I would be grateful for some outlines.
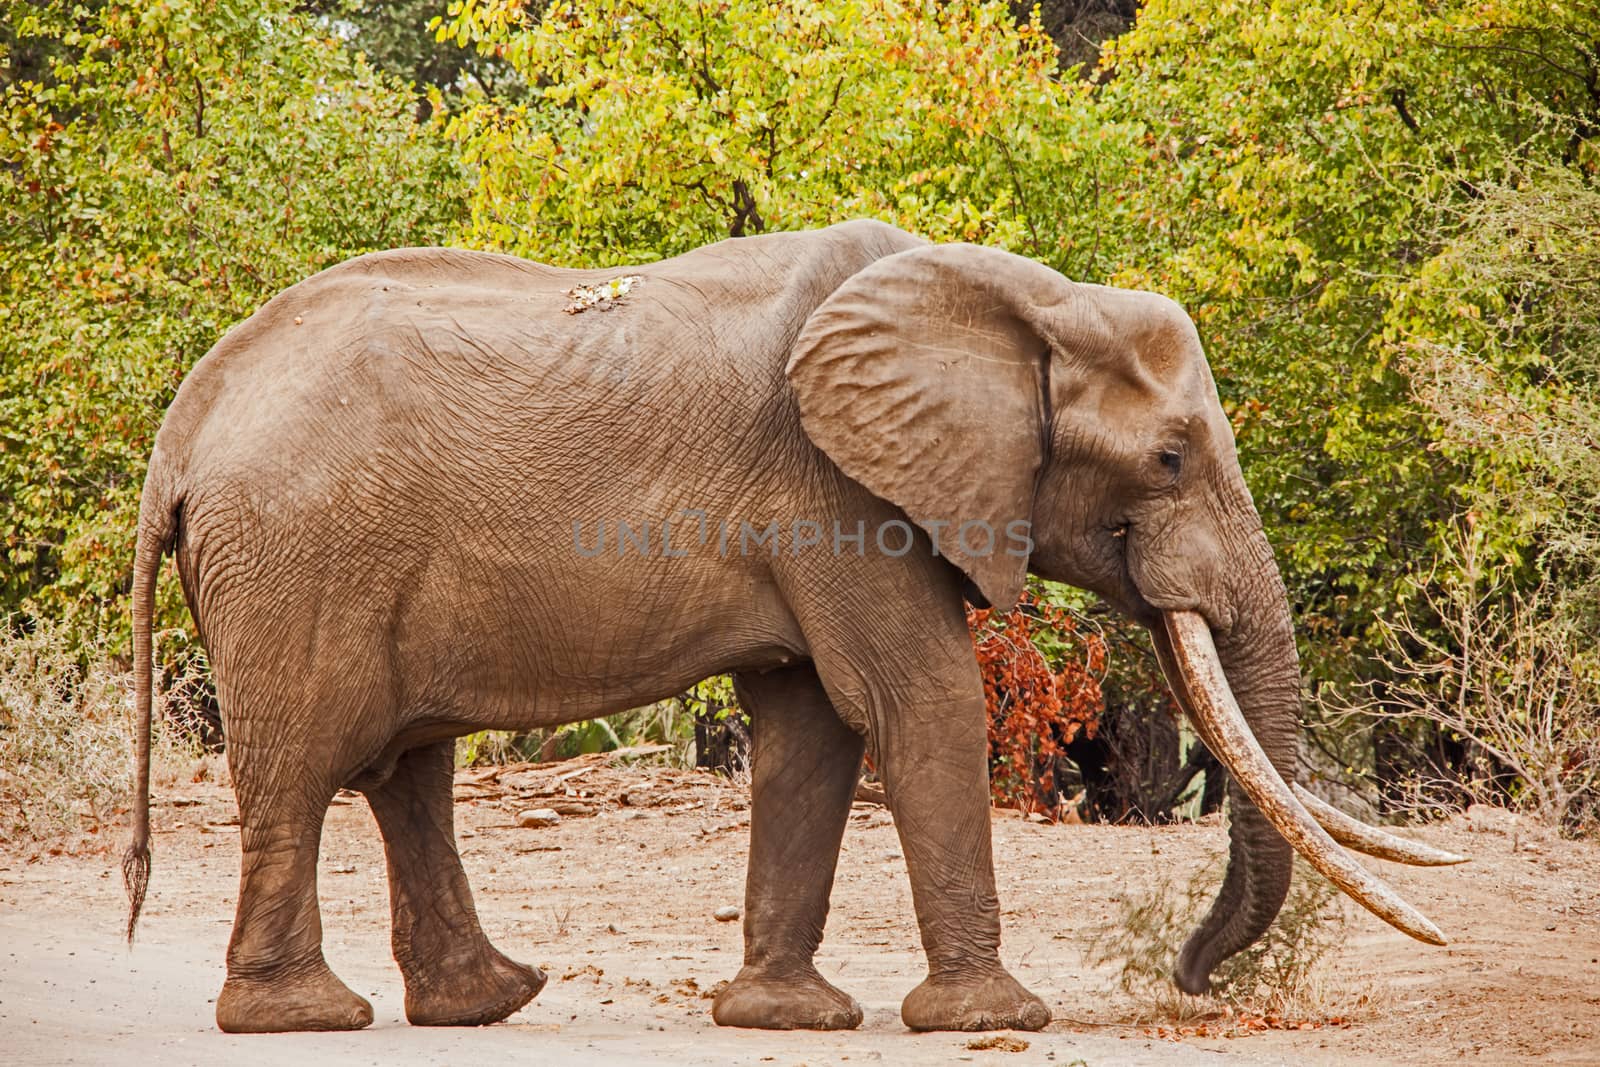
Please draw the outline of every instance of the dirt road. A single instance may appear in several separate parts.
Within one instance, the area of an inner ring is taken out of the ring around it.
[[[910,1035],[898,1021],[898,1002],[923,974],[903,861],[888,813],[861,805],[851,821],[820,968],[867,1008],[863,1029],[847,1034],[775,1034],[724,1030],[711,1024],[709,992],[738,969],[740,923],[714,921],[716,908],[741,902],[747,813],[738,787],[686,772],[633,770],[598,772],[561,790],[571,811],[555,829],[518,829],[514,810],[526,802],[496,783],[458,786],[460,841],[485,928],[508,955],[544,966],[551,981],[539,998],[501,1025],[475,1030],[426,1030],[404,1024],[400,978],[389,956],[383,857],[374,824],[359,797],[330,813],[319,877],[328,958],[336,973],[375,1004],[375,1026],[353,1034],[229,1037],[211,1022],[236,890],[238,840],[230,793],[215,784],[186,784],[161,799],[154,880],[137,947],[129,954],[118,939],[124,904],[111,850],[68,856],[0,854],[0,1062],[33,1064],[360,1064],[492,1062],[758,1064],[1065,1064],[1558,1062],[1600,1064],[1600,847],[1551,838],[1502,813],[1476,813],[1417,835],[1476,857],[1464,868],[1384,873],[1457,940],[1450,949],[1429,950],[1354,912],[1329,973],[1329,1004],[1351,1023],[1219,1037],[1168,1037],[1171,1025],[1111,988],[1111,975],[1083,960],[1088,938],[1118,915],[1117,899],[1166,875],[1187,876],[1225,846],[1220,826],[1145,828],[1040,825],[999,813],[994,830],[1010,966],[1052,1006],[1057,1021],[1042,1034],[1015,1035],[1017,1051],[971,1048],[972,1035]]]

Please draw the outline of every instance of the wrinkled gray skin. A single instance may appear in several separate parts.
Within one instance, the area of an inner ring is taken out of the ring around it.
[[[150,600],[162,553],[172,550],[215,674],[242,823],[242,880],[217,1022],[226,1031],[360,1028],[372,1011],[326,967],[314,874],[324,810],[342,785],[367,794],[388,850],[395,950],[414,1024],[478,1024],[502,1019],[538,993],[545,976],[498,953],[481,932],[453,839],[451,739],[473,730],[551,727],[662,699],[713,673],[731,672],[756,728],[744,967],[714,1004],[718,1023],[769,1028],[854,1027],[861,1009],[814,970],[840,841],[864,750],[881,771],[906,858],[930,973],[905,999],[902,1018],[913,1029],[1040,1028],[1050,1012],[1003,969],[989,830],[983,690],[963,615],[963,594],[1009,607],[1029,571],[1098,592],[1162,636],[1159,611],[1192,608],[1210,622],[1233,693],[1280,774],[1292,775],[1299,676],[1285,597],[1192,323],[1163,297],[1079,284],[1010,254],[966,245],[931,246],[887,225],[858,221],[819,231],[732,240],[629,271],[567,271],[503,256],[439,249],[400,250],[352,259],[287,290],[228,335],[185,380],[158,436],[144,491],[135,577],[136,636],[147,681]],[[1179,959],[1178,984],[1202,990],[1213,966],[1259,937],[1280,908],[1291,876],[1289,847],[1236,791],[1230,863],[1218,901]],[[789,525],[797,518],[824,524],[822,548],[717,552],[715,522]],[[953,543],[954,524],[982,520],[996,530],[1031,519],[1032,558]],[[568,290],[628,273],[644,279],[614,310],[564,314]],[[650,522],[651,552],[586,556],[596,525]],[[917,524],[914,551],[880,552],[870,531],[907,517]],[[830,546],[832,522],[869,530],[864,551]],[[141,803],[129,862],[141,887],[148,827]],[[685,508],[706,512],[713,533],[703,545]],[[671,555],[661,545],[660,521],[675,518]]]

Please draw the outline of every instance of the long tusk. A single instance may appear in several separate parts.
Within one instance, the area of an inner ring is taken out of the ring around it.
[[[1470,857],[1450,852],[1392,834],[1364,823],[1328,804],[1295,782],[1290,786],[1295,796],[1335,841],[1365,854],[1386,860],[1417,866],[1445,866],[1468,862]]]
[[[1471,858],[1394,835],[1361,822],[1328,804],[1296,783],[1291,783],[1290,788],[1306,809],[1336,842],[1374,857],[1415,866],[1444,866],[1468,862]],[[1206,726],[1198,720],[1184,684],[1174,687],[1174,695],[1209,750],[1217,751]],[[1176,665],[1159,641],[1155,651],[1165,674],[1176,678]]]
[[[1231,693],[1206,621],[1194,611],[1163,612],[1163,619],[1183,686],[1187,689],[1197,724],[1214,751],[1258,808],[1293,848],[1334,884],[1373,913],[1411,937],[1437,946],[1448,943],[1440,931],[1425,917],[1343,851],[1303,807],[1271,763],[1250,730]]]

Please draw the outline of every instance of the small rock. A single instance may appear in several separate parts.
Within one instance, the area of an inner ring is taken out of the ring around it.
[[[561,820],[560,814],[554,810],[549,808],[523,810],[517,817],[517,825],[524,828],[546,828],[558,825]]]
[[[741,915],[740,907],[729,905],[717,909],[714,913],[714,918],[720,922],[730,922],[739,919]]]
[[[352,874],[357,870],[354,864],[345,863],[343,864],[331,864],[328,869],[330,873],[337,874]]]

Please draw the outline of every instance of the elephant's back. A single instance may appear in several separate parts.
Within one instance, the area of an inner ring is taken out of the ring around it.
[[[810,310],[852,272],[914,239],[881,224],[852,224],[823,231],[725,242],[656,264],[596,271],[565,270],[497,254],[445,249],[403,249],[357,257],[285,290],[221,340],[184,381],[160,431],[152,464],[183,501],[190,570],[221,575],[236,562],[242,540],[261,567],[301,568],[347,553],[419,566],[444,546],[465,558],[499,555],[535,530],[570,540],[573,521],[659,519],[680,509],[740,509],[727,483],[751,498],[769,492],[763,471],[792,470],[806,446],[783,374],[789,344]],[[609,309],[574,309],[574,288],[637,277]]]
[[[882,223],[853,222],[817,231],[727,240],[648,265],[577,271],[494,253],[442,248],[408,248],[367,254],[335,265],[281,292],[217,343],[184,380],[158,435],[152,466],[165,465],[178,477],[230,465],[305,463],[321,448],[381,448],[466,437],[517,447],[506,435],[555,432],[619,439],[650,433],[662,420],[694,423],[702,443],[720,421],[737,438],[748,440],[748,421],[767,419],[788,400],[782,374],[790,343],[811,310],[846,277],[878,258],[921,242]],[[592,304],[587,293],[612,283],[620,298]]]

